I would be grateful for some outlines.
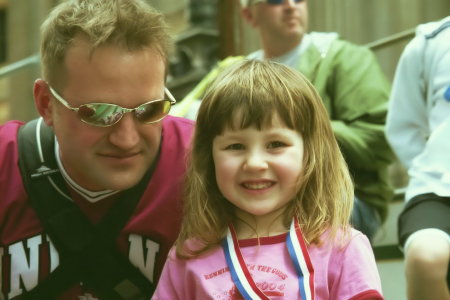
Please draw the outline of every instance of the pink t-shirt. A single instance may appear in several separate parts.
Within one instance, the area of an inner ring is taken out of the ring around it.
[[[373,253],[368,238],[356,230],[352,230],[350,241],[343,246],[331,246],[328,242],[319,247],[315,245],[307,246],[314,269],[315,300],[383,299],[380,280]],[[177,258],[173,248],[170,253],[155,293],[152,299],[243,299],[232,281],[222,248],[218,247],[194,259],[182,260]],[[240,240],[239,245],[248,268],[257,286],[271,299],[300,299],[297,275],[286,247],[286,234],[276,236],[260,238],[259,245],[257,239]]]

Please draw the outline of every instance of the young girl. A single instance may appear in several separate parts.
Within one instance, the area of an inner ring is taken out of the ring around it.
[[[325,109],[313,86],[299,73],[275,62],[248,60],[231,66],[221,73],[208,90],[199,110],[189,171],[187,177],[187,191],[183,226],[175,247],[170,253],[153,299],[382,299],[380,281],[371,247],[366,237],[348,225],[353,201],[353,188],[347,168],[336,141]]]

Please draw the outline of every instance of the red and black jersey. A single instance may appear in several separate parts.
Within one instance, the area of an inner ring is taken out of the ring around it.
[[[186,164],[186,156],[193,130],[193,122],[189,120],[168,116],[162,122],[162,140],[159,158],[152,176],[136,208],[135,212],[120,233],[117,242],[120,251],[150,280],[155,283],[158,279],[163,267],[169,250],[176,238],[180,227],[182,212],[181,200],[183,191],[182,182]],[[59,265],[59,255],[45,231],[29,201],[23,185],[18,163],[17,131],[24,124],[15,120],[0,126],[0,299],[20,299],[20,295],[34,287]],[[85,212],[93,211],[97,213],[108,209],[114,199],[104,199],[95,203],[88,202],[73,194],[76,203],[85,206],[81,209]],[[96,299],[95,295],[80,284],[67,291],[61,299]]]

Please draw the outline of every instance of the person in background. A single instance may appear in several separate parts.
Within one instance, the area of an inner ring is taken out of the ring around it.
[[[311,83],[301,74],[282,64],[270,61],[244,60],[230,66],[223,71],[208,89],[199,109],[191,158],[187,175],[185,209],[181,233],[166,263],[153,299],[278,299],[382,299],[381,284],[370,243],[365,235],[350,227],[349,221],[353,203],[353,186],[346,164],[335,139],[325,107]]]
[[[311,81],[320,95],[332,121],[332,127],[350,170],[351,175],[355,183],[355,203],[352,218],[353,225],[372,239],[386,216],[388,204],[392,196],[393,192],[388,180],[387,168],[393,161],[394,156],[387,143],[384,133],[384,128],[390,87],[375,57],[369,49],[352,44],[339,38],[336,33],[313,32],[308,33],[308,9],[306,0],[269,0],[263,1],[241,0],[242,16],[258,33],[262,49],[248,55],[247,58],[258,59],[268,59],[282,63],[299,71]],[[219,71],[228,65],[245,57],[230,57],[220,62],[179,104],[175,105],[171,113],[195,119],[196,113],[207,86],[217,75]]]
[[[407,44],[400,58],[395,75],[386,127],[386,135],[395,153],[408,171],[409,180],[405,196],[406,204],[398,220],[398,238],[405,255],[405,271],[407,282],[408,300],[450,300],[449,292],[450,230],[450,161],[448,156],[450,149],[450,16],[439,21],[422,24],[417,27],[415,38]]]
[[[34,100],[40,119],[25,124],[19,121],[8,121],[0,127],[0,299],[128,299],[149,298],[159,277],[168,253],[178,234],[181,222],[182,177],[185,171],[185,153],[189,147],[193,126],[193,121],[167,115],[175,100],[165,86],[168,57],[172,42],[162,15],[141,0],[69,0],[56,6],[42,25],[41,59],[42,78],[36,80],[33,87]],[[46,158],[44,164],[32,174],[21,175],[19,167],[25,160],[19,159],[18,135],[24,136],[26,157],[36,153]],[[47,218],[39,213],[62,205],[68,209],[55,212],[55,218]],[[53,193],[57,200],[46,206],[52,197],[39,197],[39,185]],[[121,216],[123,206],[130,212],[122,225],[116,225],[117,216]],[[34,128],[31,137],[22,135],[22,128]],[[108,231],[108,223],[117,227],[117,234]],[[37,185],[23,185],[30,177]],[[120,278],[125,269],[131,277]],[[132,201],[136,204],[128,209],[127,203]],[[28,146],[37,140],[37,147]],[[97,231],[108,233],[94,235]]]

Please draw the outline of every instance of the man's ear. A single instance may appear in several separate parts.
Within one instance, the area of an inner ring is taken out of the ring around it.
[[[43,119],[46,124],[51,127],[53,124],[52,109],[53,111],[53,104],[51,100],[51,96],[48,84],[42,79],[37,79],[34,84],[33,91],[35,105],[38,112]]]

